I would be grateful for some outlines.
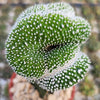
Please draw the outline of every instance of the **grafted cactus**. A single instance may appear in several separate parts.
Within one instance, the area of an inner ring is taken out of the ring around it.
[[[89,23],[84,19],[75,15],[73,8],[68,4],[63,2],[61,3],[41,4],[33,6],[25,10],[18,18],[15,24],[12,29],[11,33],[10,33],[6,43],[6,56],[9,63],[12,68],[16,73],[25,77],[29,81],[33,83],[35,82],[37,84],[42,88],[48,91],[52,92],[58,90],[67,88],[72,86],[78,82],[84,77],[86,72],[87,72],[88,66],[90,62],[88,58],[85,54],[80,51],[80,47],[88,38],[90,34],[91,29]]]

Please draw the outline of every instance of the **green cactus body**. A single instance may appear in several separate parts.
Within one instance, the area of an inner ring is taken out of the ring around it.
[[[88,58],[85,54],[80,51],[80,45],[82,45],[88,38],[90,34],[91,29],[89,23],[84,19],[75,15],[73,8],[68,4],[66,3],[54,3],[50,4],[42,5],[44,4],[36,5],[25,10],[18,18],[15,24],[12,29],[11,33],[10,33],[6,43],[6,56],[9,63],[13,70],[18,74],[24,76],[28,80],[32,82],[36,82],[42,88],[52,92],[60,89],[64,89],[69,87],[75,84],[84,77],[85,73],[87,72],[88,66],[90,62]]]

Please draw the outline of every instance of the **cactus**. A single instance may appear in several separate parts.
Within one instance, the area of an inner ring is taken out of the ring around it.
[[[89,23],[84,19],[80,17],[75,15],[74,9],[68,4],[63,2],[59,3],[41,4],[33,6],[27,9],[18,17],[16,22],[13,27],[11,33],[10,33],[6,42],[6,57],[9,63],[12,68],[16,73],[25,77],[29,82],[34,83],[34,82],[42,88],[46,90],[51,92],[63,89],[70,87],[74,85],[78,82],[83,79],[90,63],[89,59],[85,54],[80,51],[80,47],[88,38],[90,34],[91,29]]]

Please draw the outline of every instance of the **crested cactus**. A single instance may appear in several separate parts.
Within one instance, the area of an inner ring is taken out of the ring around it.
[[[23,76],[29,81],[33,83],[35,82],[37,84],[42,88],[46,90],[51,92],[67,88],[74,85],[75,84],[80,81],[84,77],[90,63],[89,59],[85,54],[80,51],[80,47],[88,38],[90,34],[91,29],[89,23],[84,19],[75,15],[74,9],[68,4],[63,2],[61,3],[41,4],[33,6],[27,9],[18,17],[16,22],[12,29],[11,33],[10,33],[6,42],[6,56],[9,63],[13,70],[18,74]]]

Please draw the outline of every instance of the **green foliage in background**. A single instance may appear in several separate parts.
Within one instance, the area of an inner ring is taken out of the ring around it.
[[[9,98],[9,87],[7,83],[4,89],[4,96],[5,96]],[[9,100],[10,99],[8,99],[8,100]]]
[[[8,5],[6,6],[1,6],[0,8],[1,12],[0,21],[0,23],[4,22],[3,23],[7,21],[9,17],[9,15],[8,14],[11,9],[12,8]]]
[[[93,20],[95,17],[95,15],[92,11],[90,7],[91,6],[86,5],[84,6],[82,6],[82,13],[85,18],[88,19],[88,20],[90,23],[92,19]]]
[[[79,85],[79,89],[82,94],[86,96],[92,96],[94,93],[94,85],[93,80],[89,80],[86,76],[85,78]]]
[[[91,63],[93,66],[93,70],[92,68],[91,72],[95,79],[96,78],[100,78],[100,58],[98,57],[97,56],[95,53],[88,53],[89,58],[90,56]]]
[[[87,47],[90,52],[93,51],[91,52],[96,51],[100,49],[100,41],[94,36],[96,35],[91,35],[88,41],[87,42]]]
[[[97,3],[96,0],[86,0],[87,3],[93,3],[91,4]]]
[[[97,6],[95,10],[96,12],[96,16],[99,21],[100,19],[100,6]]]

